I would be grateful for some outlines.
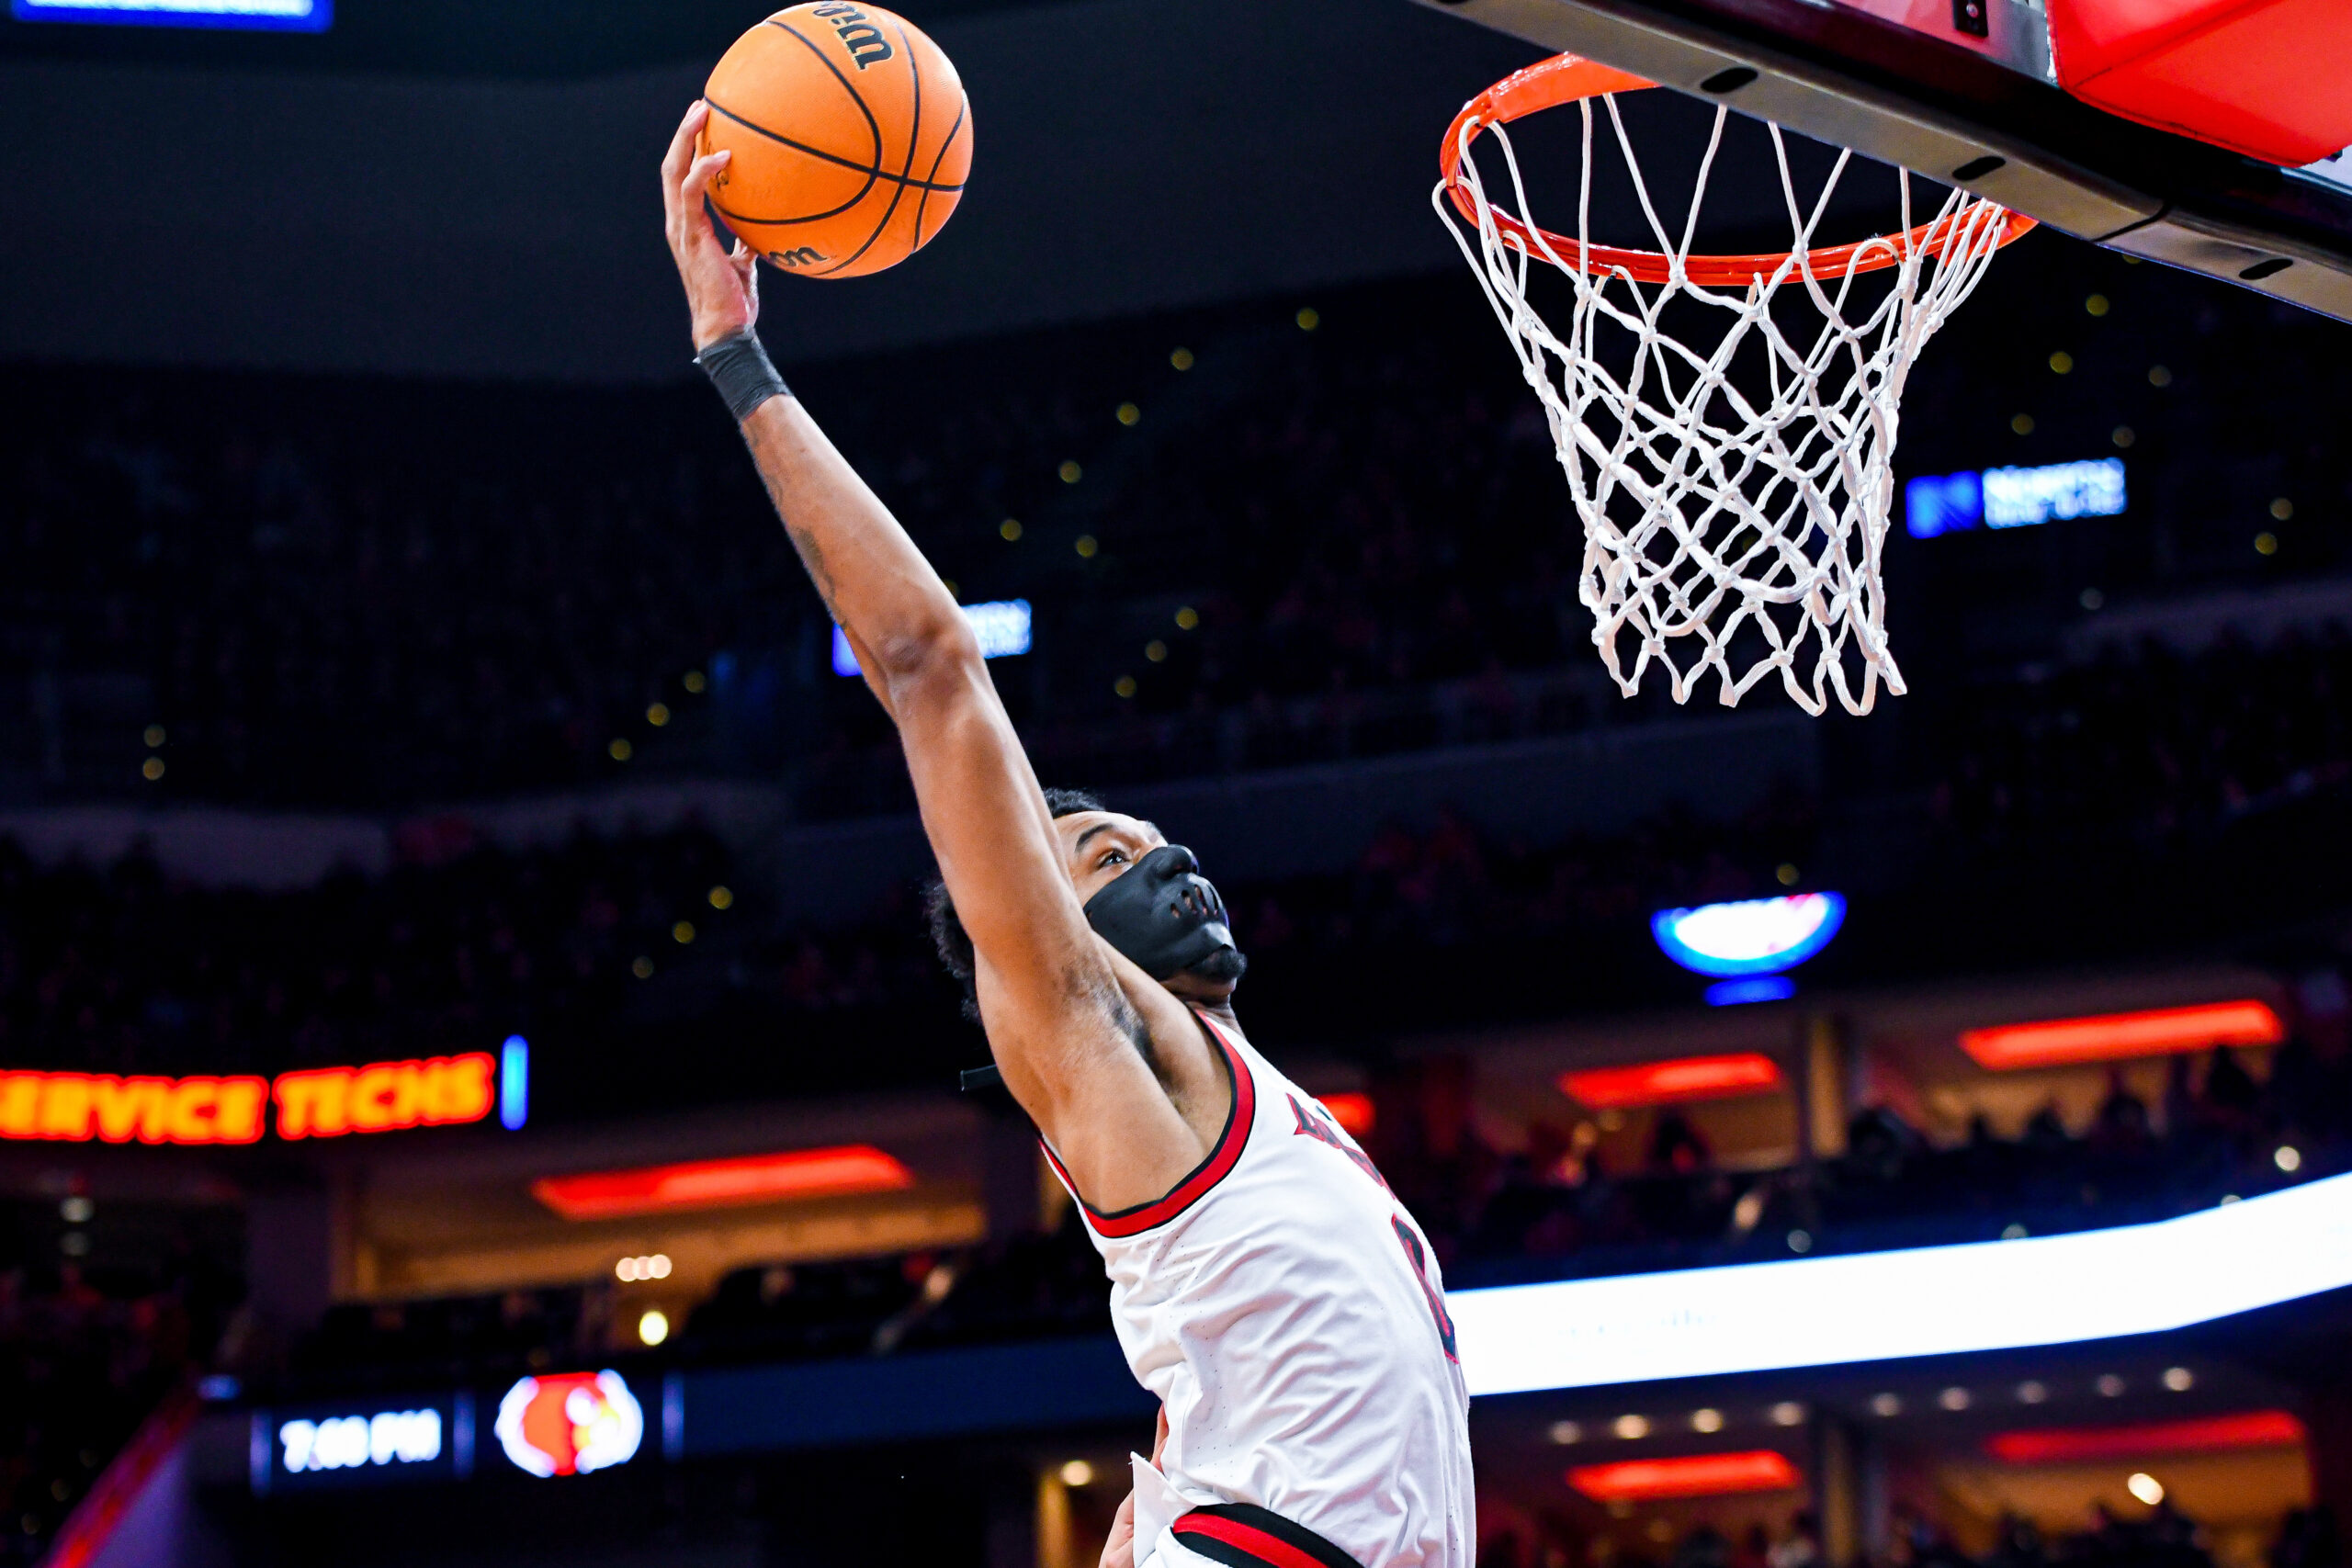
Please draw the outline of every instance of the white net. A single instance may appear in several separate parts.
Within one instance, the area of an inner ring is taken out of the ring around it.
[[[1841,152],[1813,201],[1801,201],[1779,127],[1769,127],[1793,239],[1787,257],[1694,258],[1691,239],[1729,111],[1719,107],[1680,233],[1669,233],[1645,183],[1613,93],[1600,97],[1658,254],[1611,250],[1591,239],[1595,103],[1583,98],[1583,160],[1575,237],[1546,235],[1530,218],[1524,182],[1501,115],[1456,122],[1458,169],[1434,197],[1542,400],[1587,538],[1579,596],[1596,617],[1593,637],[1616,684],[1630,697],[1653,662],[1661,666],[1679,704],[1713,674],[1725,706],[1775,672],[1794,702],[1818,716],[1833,694],[1849,713],[1870,712],[1881,683],[1898,696],[1905,689],[1886,641],[1882,561],[1892,498],[1899,405],[1907,371],[1927,342],[1975,286],[1998,248],[2025,224],[1992,202],[1952,189],[1931,221],[1914,227],[1910,175],[1899,177],[1903,232],[1816,252],[1813,236],[1851,154]],[[1528,298],[1538,264],[1566,276],[1574,296],[1565,333],[1555,333]],[[1490,132],[1507,167],[1515,209],[1499,214],[1487,198],[1469,143]],[[1476,220],[1465,231],[1447,197],[1452,186]]]

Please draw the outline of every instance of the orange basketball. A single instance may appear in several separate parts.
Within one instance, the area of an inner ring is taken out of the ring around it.
[[[956,208],[969,167],[973,137],[968,102],[954,66],[925,33],[890,11],[842,0],[823,0],[780,10],[743,35],[715,67],[705,94],[711,110],[698,150],[734,153],[709,186],[713,204],[729,228],[775,266],[809,277],[847,277],[877,272],[904,259],[933,238]]]

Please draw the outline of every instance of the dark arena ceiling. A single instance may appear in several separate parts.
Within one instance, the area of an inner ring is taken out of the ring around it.
[[[28,22],[0,16],[0,60],[33,59],[530,80],[578,78],[703,60],[714,61],[742,30],[781,6],[763,0],[338,0],[333,27],[322,35]],[[1026,0],[912,0],[898,8],[921,26],[977,13],[1023,8]]]

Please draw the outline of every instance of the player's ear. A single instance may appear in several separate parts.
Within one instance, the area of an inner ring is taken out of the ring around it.
[[[974,946],[952,903],[944,881],[933,881],[924,890],[924,910],[936,952],[944,968],[958,983],[963,994],[961,1011],[968,1021],[980,1021],[976,988],[976,954]]]

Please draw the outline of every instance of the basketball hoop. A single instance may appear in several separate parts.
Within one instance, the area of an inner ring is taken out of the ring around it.
[[[1882,681],[1894,695],[1905,689],[1884,637],[1882,568],[1902,387],[1921,348],[1982,277],[1995,253],[2035,222],[1955,187],[1931,220],[1912,227],[1910,175],[1899,177],[1903,232],[1817,247],[1813,235],[1852,152],[1841,150],[1810,208],[1797,196],[1781,129],[1769,125],[1793,238],[1790,251],[1749,255],[1693,255],[1692,237],[1729,109],[1719,105],[1679,239],[1668,233],[1644,181],[1614,96],[1655,84],[1566,53],[1519,72],[1467,103],[1446,134],[1433,203],[1455,236],[1543,403],[1588,541],[1578,595],[1596,616],[1593,638],[1620,690],[1632,696],[1651,662],[1661,664],[1679,704],[1712,671],[1727,707],[1775,670],[1793,701],[1818,716],[1832,691],[1849,713],[1869,713]],[[1576,235],[1552,234],[1529,219],[1525,186],[1505,126],[1536,111],[1575,103],[1582,113],[1582,167]],[[1603,246],[1590,240],[1595,97],[1603,103],[1657,251]],[[1529,302],[1528,283],[1539,257],[1568,278],[1575,299],[1565,342]],[[1715,343],[1696,345],[1661,328],[1660,315],[1681,299],[1721,314],[1724,328]],[[1470,149],[1488,130],[1504,155],[1517,212],[1489,202]],[[1775,320],[1775,299],[1793,282],[1784,316],[1809,305],[1815,330]],[[1855,292],[1857,277],[1894,268],[1883,299]],[[1620,639],[1634,644],[1629,670]]]

